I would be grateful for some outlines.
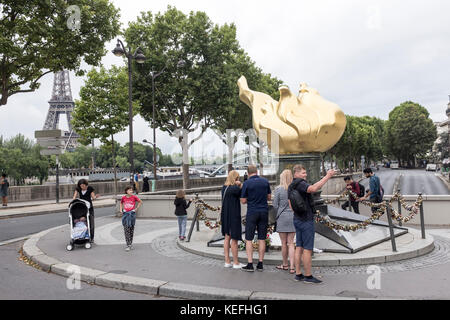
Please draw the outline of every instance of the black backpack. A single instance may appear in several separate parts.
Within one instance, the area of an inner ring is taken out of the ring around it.
[[[294,188],[292,188],[289,193],[288,196],[289,201],[290,199],[291,206],[295,214],[299,216],[303,216],[306,215],[307,211],[307,205],[304,199],[301,195],[299,191]]]
[[[358,197],[364,197],[365,195],[365,188],[362,184],[358,183],[360,190],[360,194],[359,192]]]

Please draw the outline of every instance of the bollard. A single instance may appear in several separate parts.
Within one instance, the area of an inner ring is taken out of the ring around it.
[[[422,239],[424,239],[426,238],[425,233],[425,229],[424,216],[423,205],[423,201],[420,206],[420,213],[421,223],[421,227]],[[423,193],[419,193],[419,196],[423,195],[421,194]]]
[[[399,195],[398,204],[398,212],[401,216],[401,206],[400,197]],[[402,226],[402,222],[400,220],[399,222],[399,226]],[[397,190],[397,191],[400,196],[400,189]]]
[[[392,219],[391,214],[391,210],[388,201],[386,201],[386,205],[387,215],[389,226],[390,235],[392,247],[392,251],[395,252],[397,252],[395,238],[393,227]]]

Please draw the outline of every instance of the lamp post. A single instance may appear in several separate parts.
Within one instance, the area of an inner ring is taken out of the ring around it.
[[[157,180],[156,167],[157,160],[156,159],[156,132],[155,111],[155,93],[154,95],[155,89],[155,82],[154,80],[164,72],[168,65],[167,63],[162,70],[157,73],[154,72],[156,71],[150,71],[149,76],[151,76],[152,80],[152,116],[153,138],[153,142],[152,144],[154,149],[153,156],[153,162],[154,164],[153,169],[154,175],[154,179]],[[177,62],[177,68],[181,68],[185,66],[185,61],[181,59]]]
[[[145,62],[145,56],[141,53],[141,49],[137,48],[135,52],[131,54],[131,48],[128,48],[128,52],[125,48],[121,40],[117,39],[116,47],[112,51],[112,53],[117,56],[122,57],[124,54],[128,60],[128,93],[129,97],[128,101],[129,105],[129,147],[130,169],[130,185],[134,186],[133,178],[135,169],[134,168],[134,163],[133,140],[133,121],[132,98],[132,59],[136,60],[136,62],[141,64]]]

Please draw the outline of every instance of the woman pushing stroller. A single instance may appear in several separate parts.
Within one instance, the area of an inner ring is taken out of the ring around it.
[[[95,227],[94,220],[94,210],[93,206],[92,201],[100,197],[99,196],[94,193],[95,189],[93,187],[88,185],[88,181],[85,179],[80,179],[77,184],[73,197],[74,200],[78,198],[84,200],[88,201],[90,205],[89,210],[89,216],[90,238],[90,242],[93,243],[94,241],[94,231]]]

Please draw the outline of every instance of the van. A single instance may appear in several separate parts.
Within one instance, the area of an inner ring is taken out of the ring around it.
[[[426,171],[436,171],[437,169],[437,165],[435,164],[427,164],[426,169]]]
[[[398,161],[392,161],[390,164],[390,168],[393,169],[399,169],[399,165]]]

